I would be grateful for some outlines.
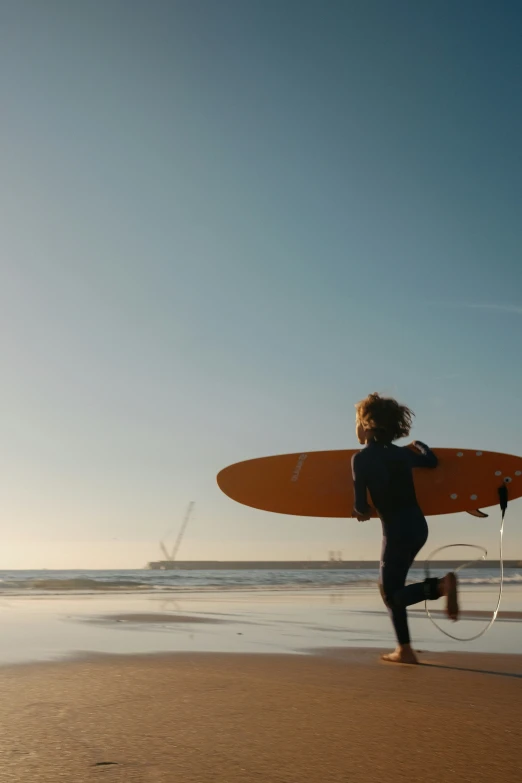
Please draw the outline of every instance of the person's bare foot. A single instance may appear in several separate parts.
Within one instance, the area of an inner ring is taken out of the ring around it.
[[[446,599],[446,613],[448,617],[454,621],[458,620],[459,613],[458,596],[458,586],[456,574],[450,571],[444,578],[443,583],[443,588]]]
[[[381,655],[381,660],[388,662],[392,662],[404,664],[415,665],[419,663],[417,657],[411,647],[409,646],[398,647],[394,652]]]

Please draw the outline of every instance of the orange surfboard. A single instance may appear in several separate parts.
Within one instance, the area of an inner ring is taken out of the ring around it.
[[[302,516],[347,518],[351,516],[354,502],[351,469],[351,459],[356,450],[336,450],[280,455],[253,459],[234,464],[222,470],[217,477],[218,486],[230,498],[245,505],[271,512]],[[522,457],[493,452],[458,449],[434,449],[440,463],[436,469],[414,468],[415,487],[420,506],[426,516],[468,511],[476,516],[487,516],[478,509],[499,504],[498,488],[504,484],[507,488],[509,501],[522,496]]]

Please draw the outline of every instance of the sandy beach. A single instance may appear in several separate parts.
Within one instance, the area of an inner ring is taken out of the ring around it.
[[[39,783],[102,781],[129,783],[195,783],[298,782],[321,783],[420,780],[432,783],[449,780],[510,783],[519,780],[522,706],[522,656],[431,654],[422,656],[424,666],[406,667],[379,663],[376,650],[337,650],[316,656],[189,654],[150,656],[102,656],[67,662],[0,668],[0,729],[2,733],[0,780]]]
[[[508,783],[519,779],[522,706],[522,677],[520,589],[516,582],[507,588],[501,617],[490,632],[472,644],[449,640],[431,624],[420,606],[410,613],[412,630],[422,666],[406,667],[380,662],[380,653],[393,648],[393,634],[390,622],[374,586],[323,589],[219,591],[132,594],[4,595],[0,605],[3,634],[0,646],[0,783],[82,783],[86,781],[216,783],[349,783],[449,780]],[[496,585],[485,585],[465,593],[466,616],[456,626],[436,615],[443,627],[466,637],[485,627]]]

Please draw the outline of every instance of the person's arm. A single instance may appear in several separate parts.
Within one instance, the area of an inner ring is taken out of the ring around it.
[[[411,445],[408,449],[412,466],[415,467],[436,468],[438,464],[438,459],[434,452],[425,444],[416,440]]]
[[[354,492],[354,503],[353,514],[360,521],[365,521],[369,519],[371,510],[367,500],[367,488],[366,481],[361,464],[361,453],[359,452],[352,457],[352,473]]]

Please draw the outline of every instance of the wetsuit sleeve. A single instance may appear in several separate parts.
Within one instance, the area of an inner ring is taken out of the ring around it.
[[[436,468],[438,464],[438,459],[434,452],[425,444],[419,441],[414,441],[413,443],[414,449],[408,448],[409,455],[412,467]]]
[[[361,463],[361,456],[359,452],[352,457],[352,473],[354,492],[354,510],[362,516],[368,514],[370,510],[367,500],[367,487],[365,475]]]

